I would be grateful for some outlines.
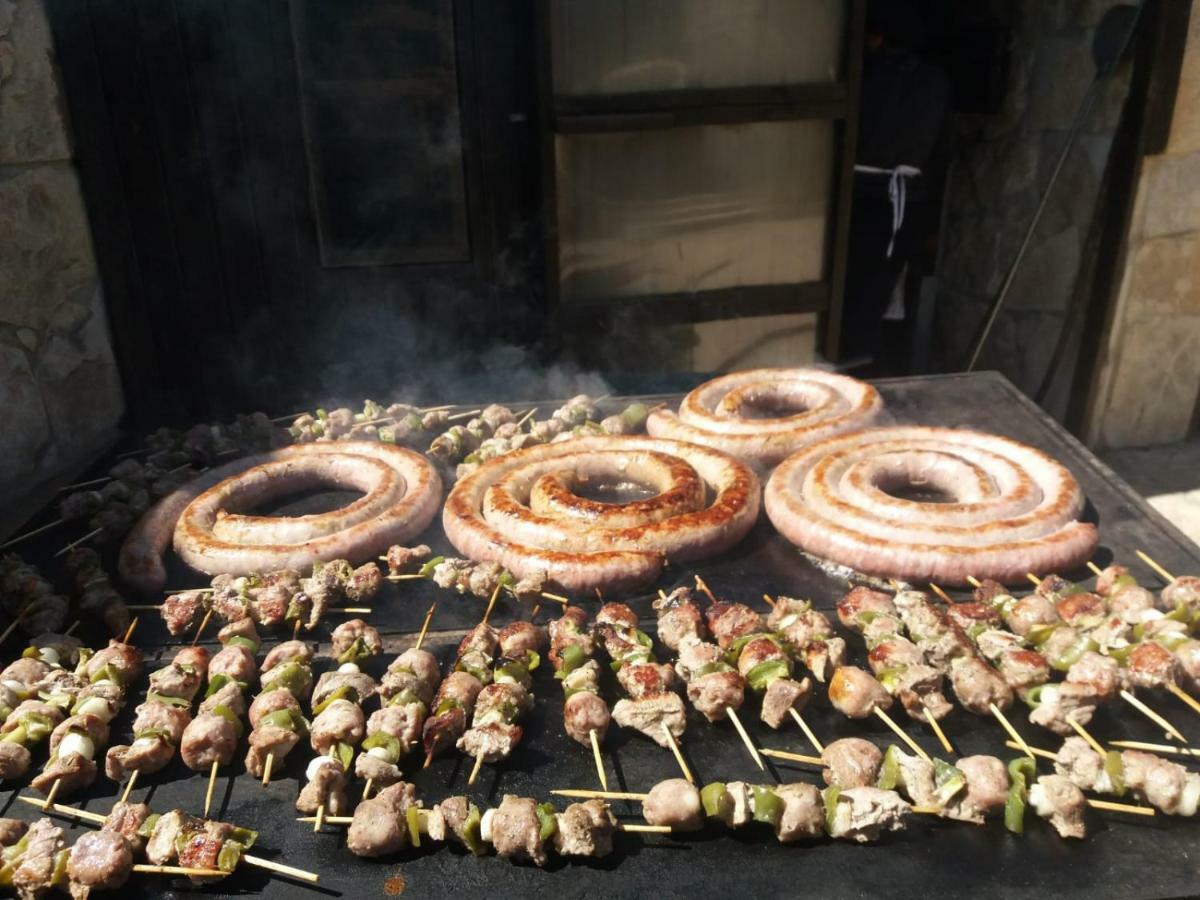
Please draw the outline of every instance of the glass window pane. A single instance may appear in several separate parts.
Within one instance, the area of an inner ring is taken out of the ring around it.
[[[816,83],[838,81],[842,51],[845,0],[554,0],[551,5],[551,38],[555,92],[560,95],[613,94],[661,90]]]
[[[559,243],[563,302],[699,291],[750,285],[798,283],[823,279],[833,160],[833,124],[827,121],[799,121],[679,128],[656,131],[558,136],[557,140]]]

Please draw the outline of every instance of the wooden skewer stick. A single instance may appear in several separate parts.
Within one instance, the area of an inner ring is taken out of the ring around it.
[[[1048,750],[1035,747],[1030,747],[1024,748],[1019,744],[1011,740],[1007,740],[1004,745],[1012,749],[1025,751],[1027,749],[1030,754],[1037,757],[1041,757],[1053,761],[1057,759],[1056,754]]]
[[[643,801],[648,798],[649,794],[645,793],[613,791],[601,791],[578,789],[558,789],[548,792],[553,795],[574,798],[588,799],[593,798]]]
[[[314,832],[318,832],[321,830],[324,820],[325,806],[324,802],[318,806],[313,829]]]
[[[1188,706],[1195,712],[1200,713],[1200,702],[1186,692],[1177,684],[1172,683],[1167,685],[1168,691],[1174,695]]]
[[[950,596],[938,585],[931,583],[928,585],[932,591],[948,605],[952,605],[955,603]]]
[[[816,751],[820,754],[824,752],[824,747],[821,742],[800,713],[795,707],[790,707],[789,712]]]
[[[71,484],[61,486],[58,490],[60,493],[101,484],[113,480],[112,476],[104,476]]]
[[[54,554],[55,558],[61,557],[76,547],[101,533],[104,528],[96,528],[74,541],[69,543]]]
[[[7,640],[20,625],[20,619],[15,619],[4,631],[0,636],[0,644]]]
[[[924,710],[925,718],[937,737],[941,745],[948,755],[957,755],[953,746],[944,732],[939,723],[927,706]]]
[[[699,575],[695,575],[694,579],[697,589],[701,591],[712,603],[716,603],[717,599],[714,594],[704,580]]]
[[[434,752],[432,749],[427,752],[422,768],[427,770],[430,766],[433,758]]]
[[[193,646],[197,645],[203,632],[207,626],[214,612],[214,608],[209,608],[206,613],[197,629],[194,637],[192,643]]]
[[[5,549],[18,543],[49,530],[61,524],[65,521],[60,518],[37,528],[14,537],[0,545],[0,549]]]
[[[373,607],[344,607],[336,610],[329,610],[332,612],[338,612],[347,614],[364,615],[369,615],[373,613]]]
[[[1134,749],[1166,754],[1180,755],[1190,757],[1200,757],[1200,748],[1184,747],[1172,745],[1125,740],[1116,740],[1107,742],[1112,746],[1128,749]]]
[[[632,823],[628,824],[621,823],[617,825],[617,829],[625,832],[636,833],[672,833],[672,827],[667,825],[656,825]]]
[[[1087,566],[1092,573],[1098,576],[1101,575],[1103,570],[1098,567],[1094,562],[1089,560],[1087,563]]]
[[[138,778],[140,770],[134,769],[129,779],[121,796],[120,803],[126,803],[134,788]]]
[[[65,635],[67,636],[71,636],[75,630],[79,628],[81,624],[81,620],[77,620],[66,630]]]
[[[328,825],[347,825],[353,823],[353,816],[327,816],[323,818],[323,824]],[[315,823],[317,816],[303,816],[301,817],[296,817],[296,821],[302,823]]]
[[[776,601],[767,594],[765,592],[762,596],[764,600],[769,607],[774,608]]]
[[[390,575],[385,576],[385,580],[394,581],[419,580],[426,580],[427,576],[417,573],[406,573],[408,574]]]
[[[976,588],[980,587],[981,583],[979,580],[972,576],[967,576],[967,581],[972,587]]]
[[[122,639],[122,643],[128,644],[139,623],[139,618],[135,616],[126,631]]]
[[[1040,587],[1042,581],[1037,576],[1032,573],[1026,573],[1027,579],[1036,587]]]
[[[51,810],[55,808],[55,799],[62,783],[61,778],[55,780],[45,798],[43,809]]]
[[[993,715],[1004,729],[1012,738],[1023,752],[1032,759],[1035,755],[1029,746],[1003,713],[994,703],[989,703],[989,709]]]
[[[1169,583],[1175,580],[1174,576],[1145,553],[1141,550],[1137,550],[1136,555],[1162,578]]]
[[[468,778],[468,786],[473,786],[480,772],[484,757],[482,752],[475,757],[475,761],[471,772]]]
[[[430,623],[438,604],[434,602],[427,612],[417,639],[413,649],[420,649],[427,634]]]
[[[270,752],[267,757],[264,767],[263,777],[261,782],[264,787],[269,785],[275,756],[273,752]]]
[[[757,749],[751,740],[742,723],[735,709],[729,707],[726,711],[730,719],[755,763],[761,771],[765,769],[764,765]]]
[[[133,872],[152,874],[177,875],[192,877],[202,877],[223,878],[231,874],[219,869],[209,869],[166,865],[144,864],[135,864],[131,867]]]
[[[912,739],[884,710],[878,707],[874,707],[873,711],[875,715],[889,727],[914,753],[926,762],[932,764],[932,760],[923,748]]]
[[[667,723],[664,721],[662,725],[662,729],[669,746],[672,751],[681,770],[688,783],[695,784],[695,779],[683,756],[676,740]]]
[[[297,618],[294,624],[293,629],[293,640],[298,640],[303,622],[300,618]]]
[[[373,778],[369,778],[365,781],[362,797],[364,801],[370,798],[373,787]]]
[[[1137,815],[1148,816],[1156,816],[1158,811],[1151,807],[1145,806],[1139,806],[1095,799],[1091,798],[1087,798],[1088,806],[1098,809]]]
[[[463,412],[448,416],[446,421],[456,421],[461,419],[474,417],[479,415],[482,411],[480,408],[472,411]]]
[[[1092,748],[1100,757],[1105,758],[1107,755],[1105,750],[1093,736],[1074,718],[1068,715],[1066,721]]]
[[[565,605],[569,605],[570,601],[569,598],[558,594],[546,592],[541,592],[541,596],[546,599]]]
[[[589,736],[599,781],[603,790],[608,791],[608,786],[607,775],[603,763],[597,732],[594,728],[589,731]]]
[[[497,583],[492,593],[488,604],[481,621],[481,624],[487,624],[488,620],[496,602],[501,588],[501,584]]]
[[[818,757],[779,750],[763,748],[760,752],[764,755],[789,761],[802,763],[817,766],[823,766],[825,765],[822,759]]]
[[[244,854],[241,858],[246,864],[266,870],[275,872],[310,883],[319,883],[320,877],[318,873],[314,873],[248,854]],[[69,818],[75,818],[100,824],[105,823],[107,816],[72,807],[57,806],[49,812]],[[40,799],[21,796],[17,799],[41,807],[44,802]]]
[[[1164,729],[1168,737],[1186,744],[1186,738],[1167,720],[1127,690],[1122,689],[1119,694],[1124,700],[1152,721]]]
[[[210,774],[207,787],[203,811],[203,816],[208,819],[217,778],[219,766],[219,761],[214,759],[211,765]]]
[[[539,408],[535,407],[526,412],[516,423],[516,425],[520,430],[537,412]]]

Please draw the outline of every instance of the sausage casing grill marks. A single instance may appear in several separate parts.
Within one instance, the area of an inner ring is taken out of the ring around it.
[[[1069,570],[1089,558],[1099,539],[1094,525],[1076,520],[1085,505],[1082,491],[1070,471],[1039,450],[1012,440],[972,431],[918,426],[900,426],[867,430],[833,438],[796,453],[777,468],[768,483],[763,500],[772,523],[788,539],[810,553],[873,575],[959,585],[972,575],[1008,583],[1024,578],[1025,573]],[[902,499],[886,491],[904,484],[925,484],[951,495],[955,502],[939,503]]]
[[[736,544],[752,528],[759,511],[759,480],[747,466],[719,451],[674,441],[640,437],[597,436],[524,449],[493,460],[459,481],[449,495],[443,513],[443,527],[452,544],[467,557],[498,563],[521,578],[540,572],[569,592],[629,590],[654,581],[665,560],[687,561],[717,554]],[[654,498],[627,504],[597,504],[573,494],[568,488],[578,480],[604,477],[647,481],[659,492]]]
[[[220,467],[159,502],[137,525],[121,549],[120,572],[128,583],[147,591],[160,589],[166,580],[161,557],[173,536],[175,549],[188,564],[209,574],[307,568],[316,562],[345,557],[359,560],[376,555],[423,532],[436,513],[442,485],[434,467],[421,455],[401,447],[375,442],[341,442],[291,447]],[[294,517],[256,517],[236,514],[235,510],[318,486],[362,490],[366,495],[343,508],[327,513]]]
[[[696,388],[682,400],[678,414],[665,410],[652,411],[646,423],[652,436],[687,441],[721,450],[760,468],[771,468],[792,453],[815,442],[872,424],[883,410],[883,402],[875,387],[852,378],[813,369],[758,369],[721,376]],[[772,417],[749,416],[748,409],[772,407],[802,410]]]

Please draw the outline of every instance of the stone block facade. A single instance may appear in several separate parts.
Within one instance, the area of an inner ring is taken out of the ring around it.
[[[0,407],[6,411],[6,426],[0,430],[0,496],[9,498],[95,454],[113,436],[124,409],[120,381],[112,351],[102,293],[79,181],[71,160],[70,131],[59,86],[50,31],[41,0],[0,0]]]

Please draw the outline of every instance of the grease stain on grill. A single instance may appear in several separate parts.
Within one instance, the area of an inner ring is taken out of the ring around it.
[[[404,892],[407,886],[404,876],[399,873],[383,881],[383,893],[387,896],[398,896]]]

